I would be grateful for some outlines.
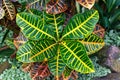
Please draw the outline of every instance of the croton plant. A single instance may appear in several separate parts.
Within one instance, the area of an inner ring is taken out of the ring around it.
[[[66,76],[70,71],[74,70],[78,72],[85,73],[90,73],[95,71],[92,62],[89,57],[89,55],[94,53],[101,49],[104,45],[104,43],[103,39],[93,33],[95,26],[99,19],[99,15],[97,10],[93,10],[93,9],[85,11],[84,13],[80,13],[76,14],[69,20],[67,24],[65,24],[66,16],[64,13],[66,10],[71,9],[67,7],[67,4],[65,4],[66,0],[50,0],[47,5],[45,10],[29,9],[27,12],[26,10],[16,14],[16,22],[20,29],[22,34],[27,38],[25,43],[19,47],[17,53],[16,58],[21,62],[26,63],[43,62],[47,63],[48,67],[50,71],[55,77],[58,80],[61,75],[62,75]],[[7,12],[9,12],[7,17],[11,17],[10,20],[14,20],[15,16],[10,16],[14,13],[16,13],[14,8],[14,12],[13,12],[9,9],[13,9],[6,3],[10,3],[10,1],[8,0],[3,0],[3,5]],[[96,0],[76,0],[78,2],[85,7],[90,9],[94,4]],[[40,1],[38,0],[35,1],[26,7],[29,7],[35,3]],[[72,4],[73,1],[75,2],[75,0],[70,0]],[[44,0],[39,0],[42,1],[46,1]]]
[[[97,22],[99,18],[99,15],[97,11],[95,10],[90,10],[83,13],[77,14],[72,17],[64,29],[63,26],[65,20],[65,16],[63,13],[55,15],[48,14],[43,11],[42,12],[35,10],[31,10],[31,13],[21,12],[23,13],[18,13],[17,16],[16,21],[18,26],[20,27],[22,32],[28,40],[26,43],[19,47],[18,51],[17,52],[17,59],[20,61],[27,63],[34,62],[38,62],[47,61],[48,63],[49,68],[51,72],[54,76],[59,77],[63,72],[66,66],[67,67],[82,73],[87,73],[94,72],[94,68],[92,63],[88,56],[89,55],[96,52],[97,51],[102,48],[104,44],[103,40],[94,34],[92,34],[92,33]]]

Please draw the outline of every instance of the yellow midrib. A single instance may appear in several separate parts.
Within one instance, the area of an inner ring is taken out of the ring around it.
[[[32,54],[30,53],[31,51],[28,52],[23,54],[17,57],[18,58],[22,58],[20,57],[24,56],[28,54]]]
[[[54,17],[55,28],[56,28],[57,40],[59,39],[59,36],[57,24],[55,15],[53,15]]]
[[[103,44],[104,45],[106,43],[102,42],[103,43],[97,42],[91,42],[79,41],[80,42],[84,44]]]
[[[29,4],[31,6],[36,3],[40,1],[41,0],[37,0]]]
[[[88,66],[76,55],[74,53],[70,48],[63,43],[61,44],[68,49],[69,52],[70,50],[71,54],[73,54],[84,66],[90,70],[92,71],[90,72],[94,72],[95,71]]]
[[[87,19],[77,27],[70,31],[64,35],[63,35],[61,39],[62,39],[73,32],[81,27],[94,16],[97,12],[96,10],[94,13],[95,14],[93,14]]]
[[[54,37],[47,33],[41,30],[27,21],[18,14],[17,13],[17,17],[18,17],[27,24],[33,28],[46,35],[49,37],[50,37],[55,40],[56,40]]]
[[[58,72],[58,68],[59,66],[58,65],[59,61],[58,63],[59,59],[59,50],[60,50],[58,46],[57,57],[56,68],[56,77],[58,77],[59,76]]]
[[[10,11],[9,10],[6,4],[5,0],[3,0],[3,4],[4,3],[9,14],[11,21],[13,18]]]
[[[30,60],[44,52],[56,45],[58,43],[55,43],[42,50],[33,56],[29,58]]]

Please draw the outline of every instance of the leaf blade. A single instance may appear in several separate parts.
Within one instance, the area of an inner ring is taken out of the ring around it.
[[[95,26],[95,25],[97,22],[99,18],[98,12],[94,10],[90,10],[92,11],[88,11],[82,14],[78,14],[71,18],[70,22],[68,24],[65,28],[64,32],[63,32],[61,40],[64,39],[82,39],[86,37],[90,34],[91,34]]]
[[[56,15],[55,14],[51,15],[52,14],[46,14],[46,23],[49,24],[50,27],[51,25],[52,31],[57,39],[58,40],[59,40],[61,32],[62,32],[62,26],[64,23],[65,20],[64,17],[65,19],[64,14],[60,14]]]
[[[87,73],[94,72],[94,68],[92,63],[90,59],[89,59],[87,55],[84,47],[81,43],[73,41],[67,41],[63,43],[62,43],[60,47],[61,53],[63,60],[66,64],[69,68],[70,66],[70,68],[82,73]],[[71,47],[68,47],[69,46]]]
[[[54,40],[56,39],[52,36],[52,32],[51,34],[49,30],[47,29],[50,29],[43,24],[45,23],[41,23],[43,22],[39,19],[41,18],[39,18],[35,15],[33,15],[28,13],[22,12],[24,13],[17,14],[17,16],[16,21],[18,25],[22,30],[23,34],[28,38],[33,40],[48,39],[54,39]]]
[[[52,74],[56,77],[57,80],[61,75],[64,70],[65,65],[62,60],[60,53],[60,49],[58,48],[57,52],[57,56],[56,56],[48,61],[48,65]]]
[[[7,14],[4,16],[8,17],[6,18],[12,21],[14,18],[15,20],[16,12],[15,8],[11,1],[7,0],[2,0],[3,5],[2,3],[3,9],[5,10],[5,14]]]
[[[105,44],[102,38],[100,38],[96,35],[94,34],[92,34],[86,38],[82,40],[79,40],[79,42],[81,42],[85,47],[88,55],[90,55],[100,50]]]
[[[92,8],[95,2],[95,0],[75,0],[82,5],[84,7],[90,9]]]
[[[35,46],[32,51],[32,54],[30,58],[28,59],[36,61],[41,61],[41,58],[44,57],[46,59],[52,58],[52,57],[56,56],[56,52],[57,48],[56,50],[57,46],[57,43],[53,42],[55,41],[50,41],[47,40],[43,41],[39,41]]]
[[[55,0],[57,1],[53,0],[50,0],[47,4],[46,8],[46,12],[50,14],[58,14],[63,12],[67,10],[67,3],[66,5],[65,0]]]
[[[36,43],[32,41],[29,41],[27,42],[21,46],[19,48],[17,52],[17,57],[16,57],[19,61],[29,63],[29,62],[33,62],[33,60],[29,60],[30,55],[31,57],[33,47],[34,47]]]

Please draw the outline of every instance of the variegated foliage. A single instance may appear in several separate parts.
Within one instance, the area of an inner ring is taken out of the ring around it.
[[[49,72],[48,66],[46,62],[41,62],[43,63],[34,63],[32,67],[31,66],[30,74],[32,78],[32,80],[42,80],[46,77],[50,75],[50,70]]]
[[[4,17],[5,13],[4,9],[0,7],[0,19],[2,19]]]
[[[95,0],[75,0],[83,6],[89,9],[91,9],[95,3]]]
[[[58,14],[63,12],[67,10],[67,7],[66,0],[50,0],[50,2],[48,2],[46,8],[46,12],[50,14]]]
[[[13,21],[11,20],[15,19],[16,13],[16,11],[14,6],[10,0],[2,0],[2,4],[3,8],[5,11],[5,15],[7,19]]]
[[[44,5],[46,2],[46,0],[26,0],[26,7],[28,10],[31,9],[36,9],[42,11],[44,9],[45,5]]]
[[[95,26],[95,30],[94,28],[93,34],[95,34],[102,38],[104,38],[105,33],[105,29],[101,26],[98,24]]]
[[[31,9],[32,13],[25,13],[25,12],[17,14],[16,22],[21,29],[22,33],[29,39],[26,43],[19,47],[18,51],[17,52],[17,59],[22,62],[37,62],[48,61],[48,65],[51,72],[57,78],[55,79],[59,79],[59,78],[65,69],[66,65],[67,66],[72,69],[82,73],[87,73],[94,72],[94,67],[91,61],[88,56],[90,54],[94,53],[100,49],[104,46],[104,43],[102,39],[92,33],[97,22],[99,18],[99,15],[97,11],[95,10],[91,10],[81,14],[77,14],[71,18],[69,22],[65,28],[63,30],[63,26],[65,19],[63,18],[65,18],[64,14],[59,14],[57,15],[53,14],[53,15],[45,13],[44,11],[42,12],[32,10]]]
[[[20,32],[18,36],[14,39],[14,44],[17,49],[23,44],[26,42],[27,42],[27,38],[25,38],[25,36]]]

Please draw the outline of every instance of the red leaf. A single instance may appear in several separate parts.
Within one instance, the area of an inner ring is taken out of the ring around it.
[[[63,12],[67,10],[67,3],[66,5],[65,0],[51,0],[51,1],[47,3],[46,10],[47,13],[52,14],[58,14]]]

